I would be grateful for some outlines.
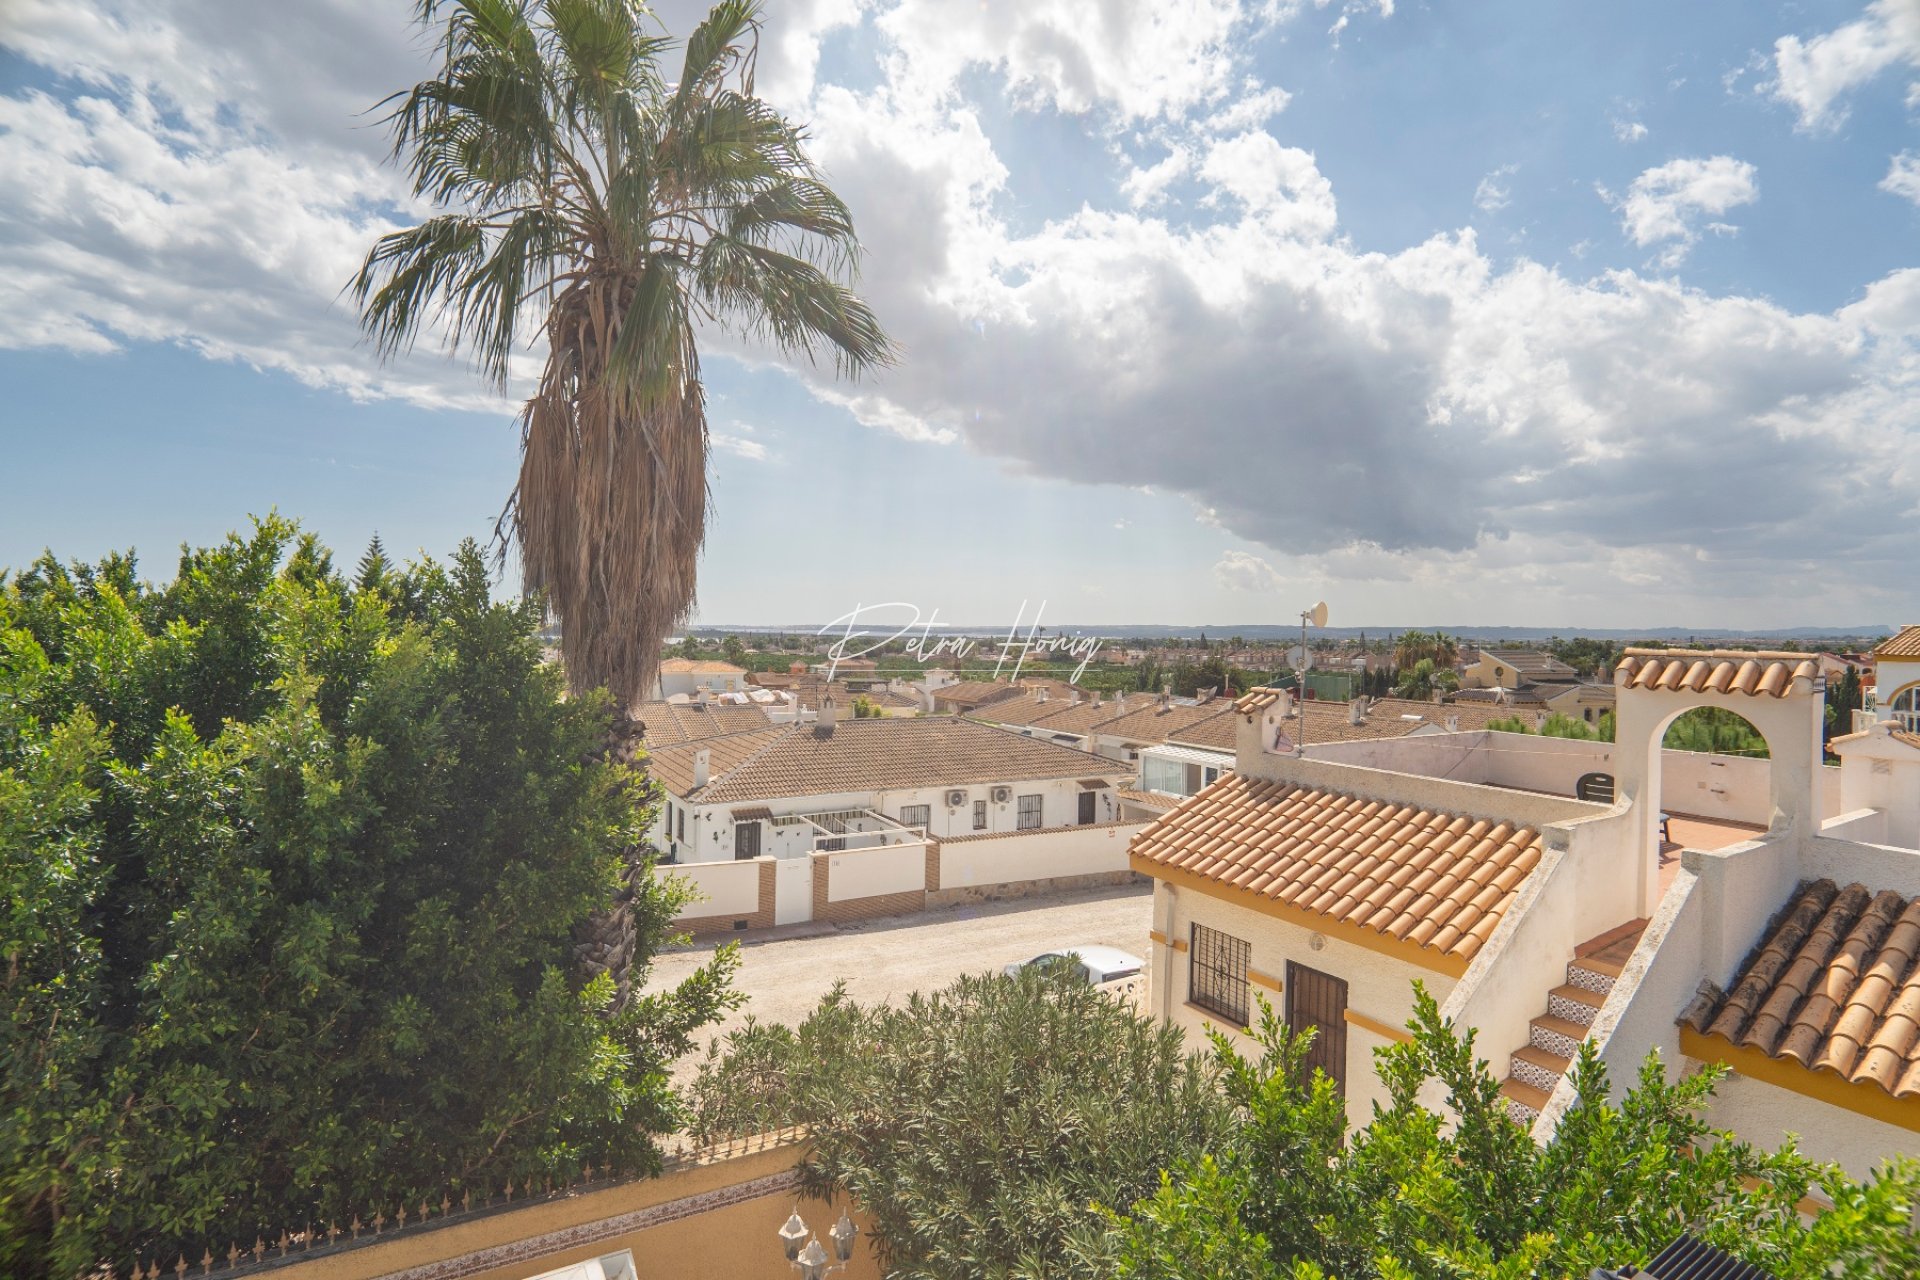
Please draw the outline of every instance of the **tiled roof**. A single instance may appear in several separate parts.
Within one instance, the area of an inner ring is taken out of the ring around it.
[[[1170,736],[1189,732],[1203,722],[1214,718],[1231,716],[1234,706],[1221,699],[1197,705],[1170,704],[1163,707],[1156,702],[1097,726],[1098,735],[1139,743],[1155,743],[1167,741]]]
[[[1307,717],[1306,736],[1307,744],[1399,738],[1428,727],[1446,730],[1449,720],[1457,720],[1461,732],[1484,729],[1489,722],[1512,716],[1514,707],[1494,704],[1439,704],[1389,697],[1370,699],[1360,725],[1349,722],[1349,703],[1313,700],[1304,703]],[[1171,742],[1232,750],[1237,744],[1232,718],[1220,723],[1209,721],[1171,736]],[[1270,690],[1257,689],[1236,703],[1236,710]],[[1287,720],[1289,737],[1298,737],[1297,717]],[[1270,705],[1271,698],[1260,702],[1260,706]]]
[[[1180,803],[1183,798],[1154,792],[1128,788],[1116,789],[1116,797],[1122,801],[1128,801],[1146,807],[1162,810],[1169,809]]]
[[[1494,659],[1516,670],[1526,679],[1562,682],[1569,682],[1579,679],[1575,668],[1543,652],[1528,650],[1482,649],[1481,657]]]
[[[659,665],[660,674],[746,674],[745,669],[723,661],[711,660],[694,660],[682,658],[664,659]]]
[[[1615,685],[1628,688],[1701,691],[1780,697],[1786,697],[1800,679],[1812,680],[1818,675],[1818,664],[1813,657],[1798,653],[1725,650],[1660,650],[1628,648],[1616,669]]]
[[[772,723],[763,709],[755,704],[710,703],[706,705],[647,701],[637,705],[632,715],[645,726],[644,739],[650,749],[701,739],[767,727]]]
[[[1021,695],[1021,688],[1008,681],[989,680],[985,681],[962,681],[934,690],[932,695],[936,702],[963,708],[975,707],[989,702]]]
[[[1920,657],[1920,625],[1907,625],[1894,635],[1883,641],[1872,650],[1872,655],[1877,658],[1881,657],[1904,658]]]
[[[1239,716],[1229,713],[1201,720],[1171,734],[1166,740],[1170,743],[1231,752],[1237,750]]]
[[[1186,872],[1260,897],[1468,961],[1481,949],[1542,853],[1539,832],[1509,823],[1453,815],[1286,782],[1229,774],[1148,826],[1134,841],[1131,854],[1138,860]]]
[[[1448,694],[1449,704],[1473,704],[1499,706],[1544,706],[1547,701],[1547,693],[1539,687],[1530,685],[1512,689],[1499,688],[1461,689]],[[1564,691],[1556,689],[1556,693]]]
[[[1090,699],[1082,701],[1078,706],[1066,705],[1039,723],[1050,732],[1085,736],[1107,723],[1155,704],[1158,696],[1144,693],[1106,695],[1097,706]],[[1000,713],[1000,703],[975,714],[979,717],[992,719]]]
[[[1002,725],[1026,726],[1033,725],[1071,709],[1074,705],[1070,698],[1056,697],[1050,692],[1044,701],[1031,692],[1019,697],[998,699],[983,705],[970,713],[975,718]],[[1119,714],[1116,710],[1109,715]]]
[[[1831,879],[1803,884],[1771,926],[1763,943],[1745,962],[1725,995],[1710,987],[1680,1017],[1700,1032],[1857,1083],[1870,1083],[1901,1099],[1920,1094],[1920,898],[1908,899],[1890,890],[1876,894],[1856,883],[1839,889]]]
[[[813,725],[792,725],[662,749],[652,754],[651,771],[675,794],[700,803],[731,803],[844,793],[1068,778],[1125,777],[1128,766],[1086,752],[955,717],[910,718],[840,719],[831,733],[820,733]],[[700,746],[713,749],[708,785],[693,792],[693,755]]]

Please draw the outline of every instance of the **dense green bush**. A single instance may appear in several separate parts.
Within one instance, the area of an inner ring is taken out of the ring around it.
[[[492,602],[481,554],[469,542],[446,569],[429,562],[396,571],[375,548],[349,582],[315,541],[274,517],[217,547],[184,552],[172,583],[143,585],[130,555],[66,569],[49,556],[0,585],[0,954],[0,1272],[68,1276],[98,1260],[166,1257],[329,1219],[599,1166],[646,1170],[677,1113],[662,1070],[725,1003],[731,952],[667,997],[630,997],[677,904],[653,884],[639,842],[650,812],[642,776],[608,757],[610,714],[604,699],[564,700],[559,674],[542,664],[533,606]],[[634,955],[590,977],[581,939],[626,913]]]
[[[1080,1239],[1102,1222],[1095,1204],[1128,1204],[1157,1187],[1161,1172],[1224,1141],[1231,1127],[1226,1107],[1202,1057],[1186,1054],[1178,1031],[1140,1016],[1121,1000],[1069,978],[1026,973],[1014,980],[984,975],[962,979],[938,994],[913,996],[903,1007],[860,1007],[837,989],[796,1029],[751,1023],[712,1048],[693,1091],[696,1134],[713,1139],[797,1122],[812,1125],[815,1147],[806,1185],[815,1195],[848,1191],[871,1216],[876,1244],[891,1276],[904,1280],[997,1280],[1004,1277],[1091,1277],[1105,1274],[1103,1252]]]

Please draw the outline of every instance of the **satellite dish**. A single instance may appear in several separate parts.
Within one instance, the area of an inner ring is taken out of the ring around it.
[[[1287,665],[1297,670],[1306,670],[1311,668],[1313,664],[1313,656],[1311,652],[1300,646],[1291,646],[1286,654]]]
[[[1321,601],[1314,606],[1309,615],[1309,622],[1315,627],[1325,627],[1328,617],[1328,607],[1325,602]]]

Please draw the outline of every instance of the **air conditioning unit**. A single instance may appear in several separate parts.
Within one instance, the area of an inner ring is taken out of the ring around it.
[[[1011,798],[1012,793],[1011,787],[1005,786],[994,787],[991,794],[993,801],[997,803],[1007,803]]]
[[[967,793],[963,790],[952,790],[947,793],[946,803],[950,807],[958,807],[966,803]]]

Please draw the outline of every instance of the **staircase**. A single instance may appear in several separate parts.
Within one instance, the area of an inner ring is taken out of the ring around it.
[[[1546,1012],[1530,1021],[1529,1043],[1511,1054],[1509,1075],[1499,1088],[1513,1120],[1530,1128],[1545,1107],[1555,1087],[1566,1074],[1647,924],[1639,919],[1581,945],[1565,971],[1566,982],[1549,992]]]

